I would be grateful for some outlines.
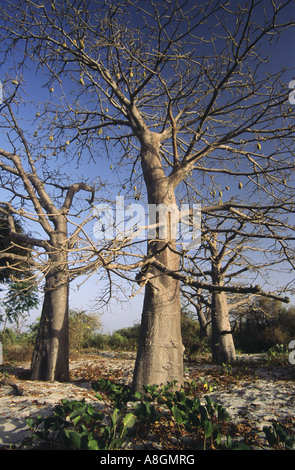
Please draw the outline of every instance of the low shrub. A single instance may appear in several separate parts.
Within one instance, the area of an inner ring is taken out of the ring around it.
[[[187,395],[187,390],[175,390],[175,382],[169,383],[162,387],[152,386],[145,386],[143,393],[137,392],[133,395],[128,387],[115,384],[108,380],[101,379],[92,383],[97,398],[104,401],[104,411],[96,411],[93,406],[82,401],[74,401],[62,400],[61,404],[56,406],[51,416],[28,419],[27,423],[32,431],[32,436],[26,445],[31,445],[36,439],[48,448],[57,449],[82,450],[104,450],[132,448],[132,439],[144,434],[146,438],[155,431],[159,433],[159,427],[162,427],[162,434],[166,436],[167,430],[173,428],[173,438],[178,439],[180,444],[183,435],[191,438],[194,448],[198,449],[245,449],[249,448],[242,442],[235,442],[227,438],[222,438],[222,423],[229,421],[229,416],[224,408],[207,396],[203,405],[197,397]]]
[[[245,353],[258,353],[265,352],[273,348],[278,344],[282,344],[287,348],[290,341],[295,339],[295,310],[293,306],[287,310],[282,308],[277,303],[273,303],[269,301],[264,303],[261,302],[256,309],[250,310],[245,316],[239,327],[234,331],[234,339],[236,347]]]
[[[30,333],[16,333],[11,329],[7,328],[0,336],[0,340],[3,344],[3,355],[5,362],[22,362],[31,360],[34,344],[34,340]]]

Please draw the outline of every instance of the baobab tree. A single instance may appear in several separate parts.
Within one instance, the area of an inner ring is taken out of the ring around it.
[[[182,287],[183,294],[196,308],[199,313],[201,325],[205,328],[210,322],[212,337],[212,352],[213,360],[220,363],[235,361],[236,355],[229,315],[231,310],[254,298],[261,296],[279,299],[283,302],[289,302],[287,294],[293,293],[294,289],[288,282],[291,280],[289,262],[294,256],[294,228],[288,221],[290,215],[294,214],[294,206],[289,200],[274,206],[251,205],[232,203],[216,205],[215,209],[211,206],[208,212],[203,207],[202,222],[202,241],[198,249],[185,255],[186,261],[182,271],[196,281],[193,288]],[[275,287],[272,279],[266,280],[270,270],[276,271],[285,272],[285,278],[281,280],[277,279]],[[211,316],[205,318],[202,314],[202,302]],[[235,294],[239,296],[238,301],[230,298]],[[279,244],[284,241],[283,247]]]
[[[79,264],[79,259],[70,259],[70,255],[79,239],[89,216],[89,210],[79,224],[74,225],[74,230],[69,233],[70,213],[74,198],[78,192],[85,191],[90,197],[87,204],[91,213],[92,208],[90,204],[94,197],[95,188],[83,182],[61,185],[55,176],[53,182],[48,175],[46,167],[38,152],[34,152],[13,111],[15,97],[7,97],[1,107],[2,122],[0,127],[9,129],[9,139],[13,144],[13,152],[0,148],[1,187],[10,196],[1,201],[1,212],[6,218],[8,227],[7,238],[12,241],[15,247],[28,246],[27,254],[16,250],[2,250],[1,254],[4,259],[11,258],[10,271],[25,273],[24,262],[28,265],[27,271],[36,281],[38,274],[44,276],[44,298],[39,330],[31,366],[31,379],[48,380],[69,380],[68,313],[69,284],[76,270],[75,264]],[[45,235],[35,236],[20,230],[15,222],[16,216],[31,223],[35,230],[34,224],[39,226],[39,230]],[[58,195],[51,189],[58,190]]]
[[[278,65],[267,69],[267,53],[274,41],[285,34],[294,23],[291,13],[292,2],[241,2],[209,1],[203,4],[175,0],[168,2],[125,2],[99,1],[87,2],[54,1],[49,4],[36,5],[32,0],[18,1],[1,5],[1,34],[5,60],[9,62],[9,52],[13,51],[18,62],[14,73],[25,76],[27,63],[48,74],[47,87],[60,97],[60,106],[51,106],[52,113],[57,116],[52,139],[64,141],[70,133],[69,143],[77,143],[77,154],[86,149],[98,163],[98,148],[104,149],[103,162],[107,159],[119,170],[130,168],[128,189],[136,192],[137,197],[146,197],[150,205],[176,205],[178,192],[183,194],[183,183],[193,173],[199,184],[199,202],[202,202],[202,187],[209,187],[211,174],[238,176],[244,174],[246,178],[259,179],[258,185],[266,197],[273,198],[273,185],[279,193],[287,189],[282,180],[287,181],[293,165],[292,121],[288,96],[290,75]],[[149,279],[146,283],[139,345],[133,383],[134,390],[148,383],[183,382],[183,349],[180,328],[180,280],[168,274],[180,270],[180,257],[176,239],[171,235],[168,217],[166,239],[155,238],[148,241],[147,256],[156,260],[149,266]],[[155,264],[166,268],[159,271]],[[249,200],[254,197],[250,190]]]
[[[11,150],[0,148],[1,190],[0,212],[3,239],[0,251],[0,273],[3,280],[12,279],[16,280],[15,291],[28,289],[28,284],[32,285],[43,284],[43,303],[38,335],[36,341],[31,364],[31,380],[52,380],[69,381],[69,329],[68,320],[70,283],[79,276],[97,274],[101,268],[101,278],[107,276],[110,284],[104,289],[112,291],[112,273],[133,271],[144,265],[145,261],[142,255],[131,256],[128,250],[133,241],[132,236],[125,237],[117,236],[107,240],[103,238],[91,239],[92,232],[96,219],[97,206],[93,203],[103,202],[104,206],[111,206],[111,202],[106,197],[105,185],[97,178],[90,184],[84,181],[72,182],[72,175],[64,174],[62,166],[55,166],[55,171],[50,171],[53,154],[44,155],[44,141],[42,146],[31,146],[33,125],[29,126],[29,130],[22,130],[27,127],[28,115],[24,124],[20,108],[29,106],[21,99],[22,95],[18,90],[10,96],[5,93],[5,98],[0,108],[1,112],[0,129],[7,131],[7,145]],[[24,293],[27,297],[23,310],[32,305],[28,293]],[[10,302],[14,315],[16,303]],[[82,191],[86,194],[86,198],[79,196]]]
[[[24,233],[20,234],[15,231],[11,214],[20,214],[33,220],[30,210],[13,208],[10,203],[6,203],[6,214],[10,221],[9,237],[17,245],[26,242],[42,250],[35,253],[30,261],[29,259],[30,271],[41,272],[45,278],[43,305],[38,336],[36,343],[31,366],[31,379],[44,380],[69,380],[68,325],[69,284],[71,277],[68,255],[75,237],[70,237],[68,230],[67,210],[69,209],[67,197],[65,198],[61,207],[56,208],[42,184],[42,190],[38,192],[41,180],[35,174],[33,178],[24,171],[19,154],[7,154],[0,148],[0,157],[6,156],[14,165],[14,174],[24,179],[26,188],[33,200],[37,214],[35,221],[39,222],[49,239],[33,237]],[[88,186],[82,183],[70,186],[68,191],[74,194],[80,190],[93,191]],[[13,267],[17,270],[24,261],[23,255],[13,255]],[[7,166],[1,157],[0,167],[6,171]]]

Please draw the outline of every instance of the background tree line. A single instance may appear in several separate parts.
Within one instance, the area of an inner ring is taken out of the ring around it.
[[[250,305],[244,306],[242,312],[231,314],[231,321],[234,342],[238,353],[265,353],[274,351],[278,353],[283,352],[287,354],[289,342],[295,338],[295,306],[285,307],[275,300],[259,300]],[[102,333],[99,315],[91,314],[82,310],[70,310],[69,321],[70,357],[83,357],[83,354],[96,354],[100,351],[136,352],[138,345],[140,330],[139,324],[117,330],[112,333]],[[198,357],[205,357],[210,360],[212,359],[211,344],[211,331],[210,324],[206,336],[203,335],[199,321],[195,312],[185,306],[182,311],[181,327],[183,342],[185,349],[185,360],[193,361]],[[2,331],[1,336],[7,361],[20,360],[30,360],[33,348],[37,335],[40,318],[35,323],[31,324],[26,331],[20,332],[11,324]]]

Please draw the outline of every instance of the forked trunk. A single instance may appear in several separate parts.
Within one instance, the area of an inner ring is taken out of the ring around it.
[[[235,348],[229,318],[227,299],[225,292],[217,292],[212,295],[212,353],[213,361],[220,364],[235,362],[236,356]]]
[[[68,321],[68,285],[67,278],[62,279],[58,278],[59,286],[56,286],[54,278],[57,276],[52,271],[46,280],[44,300],[38,335],[33,354],[31,366],[31,380],[54,381],[69,381],[69,339],[68,334],[69,330]]]

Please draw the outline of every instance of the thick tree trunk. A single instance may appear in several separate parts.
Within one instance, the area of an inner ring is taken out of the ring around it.
[[[66,218],[62,215],[58,215],[55,220],[55,229],[51,235],[52,252],[48,253],[50,270],[46,276],[44,300],[38,335],[32,359],[31,368],[31,380],[58,381],[69,381],[69,322],[68,318],[69,302],[69,279],[67,273],[68,266],[67,253],[67,225]]]
[[[142,390],[144,385],[159,385],[174,381],[180,386],[183,382],[183,347],[181,335],[181,323],[180,290],[179,282],[166,274],[161,273],[155,268],[151,266],[148,273],[149,279],[146,284],[139,343],[133,381],[133,391]],[[150,133],[142,145],[142,163],[145,180],[147,187],[149,204],[157,205],[162,204],[167,206],[175,204],[174,189],[169,186],[169,182],[163,170],[159,154],[159,144],[155,134]],[[170,231],[171,219],[167,214],[167,238],[163,240],[157,231],[156,240],[149,240],[148,247],[148,255],[153,255],[159,261],[173,271],[179,271],[179,256],[176,252],[176,245]],[[160,224],[164,220],[159,220]]]
[[[225,292],[217,292],[212,295],[212,353],[213,361],[220,364],[235,362],[236,356],[235,348],[229,318],[227,299]]]
[[[59,285],[57,288],[55,284],[57,274],[51,271],[46,280],[45,292],[43,306],[38,335],[33,354],[31,366],[31,380],[55,381],[69,381],[69,341],[68,334],[69,330],[68,321],[68,285],[67,278],[63,279],[59,278]]]
[[[134,372],[133,387],[134,391],[138,390],[142,390],[144,385],[160,385],[173,381],[177,382],[176,386],[182,385],[183,381],[183,354],[184,350],[182,342],[180,322],[180,301],[179,284],[174,279],[155,270],[151,270],[153,276],[146,286],[143,309],[139,344],[136,363]],[[171,261],[178,262],[175,258],[177,255],[173,254],[168,248],[158,256],[163,264],[163,257],[166,257],[166,265],[171,266]]]

